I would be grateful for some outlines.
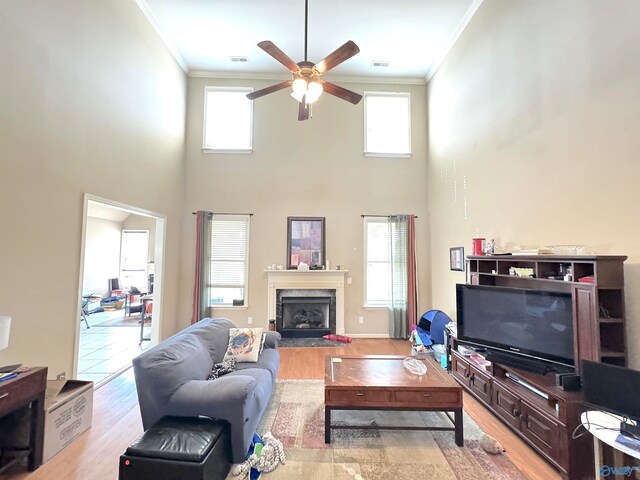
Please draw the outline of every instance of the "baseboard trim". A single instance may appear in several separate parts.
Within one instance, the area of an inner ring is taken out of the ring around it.
[[[360,334],[358,333],[354,334],[344,334],[352,338],[368,338],[375,339],[379,338],[382,339],[386,339],[390,338],[388,334],[370,334],[372,333],[365,334]]]

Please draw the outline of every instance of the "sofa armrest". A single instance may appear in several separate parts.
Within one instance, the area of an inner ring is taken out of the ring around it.
[[[267,348],[277,348],[279,342],[281,338],[281,336],[279,332],[271,331],[266,331],[265,333],[266,335],[264,345]]]
[[[167,404],[168,414],[187,416],[196,416],[201,415],[227,419],[226,415],[231,411],[235,411],[244,404],[247,397],[253,394],[256,387],[256,379],[246,375],[234,375],[232,376],[224,376],[214,380],[193,380],[185,383],[173,393]]]
[[[239,374],[234,372],[214,380],[196,380],[188,381],[175,391],[168,401],[164,415],[190,417],[204,416],[227,421],[231,427],[231,440],[232,462],[241,463],[245,459],[250,444],[262,414],[261,406],[265,409],[271,392],[270,385],[258,385],[258,380],[252,376]],[[271,375],[264,375],[270,379]]]

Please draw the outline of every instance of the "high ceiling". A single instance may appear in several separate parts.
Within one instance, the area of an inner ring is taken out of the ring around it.
[[[483,0],[309,0],[308,60],[316,63],[348,40],[352,40],[360,47],[360,53],[334,69],[331,73],[332,78],[363,79],[370,77],[424,81],[431,76]],[[239,77],[288,78],[287,70],[255,45],[260,41],[271,40],[296,62],[304,60],[304,0],[136,0],[165,42],[186,71],[192,75],[206,74]],[[232,56],[243,56],[249,58],[246,63],[231,62]],[[373,67],[372,62],[389,62],[389,67]]]

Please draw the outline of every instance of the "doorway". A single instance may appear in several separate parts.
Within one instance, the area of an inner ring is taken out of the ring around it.
[[[130,367],[132,359],[158,342],[161,321],[162,277],[166,219],[163,215],[85,194],[79,283],[78,322],[73,378],[94,381],[97,387],[105,383]]]

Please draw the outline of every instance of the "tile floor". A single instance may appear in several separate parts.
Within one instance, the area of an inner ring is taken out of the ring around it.
[[[95,313],[88,316],[88,321],[91,328],[87,328],[83,320],[80,325],[81,331],[79,349],[78,374],[76,379],[92,381],[97,385],[103,383],[117,375],[130,366],[132,359],[144,351],[151,347],[151,342],[145,341],[140,346],[140,328],[137,322],[130,326],[100,326],[100,322],[109,322],[124,317],[124,310],[115,310],[117,311]],[[150,333],[150,327],[145,327],[145,334]]]

